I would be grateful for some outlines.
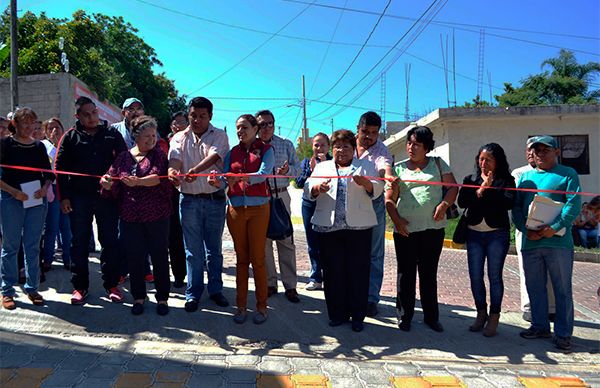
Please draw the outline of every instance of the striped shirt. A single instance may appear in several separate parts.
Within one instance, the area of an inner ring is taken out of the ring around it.
[[[285,174],[291,178],[276,178],[276,185],[278,189],[284,188],[289,186],[289,179],[296,177],[300,174],[301,170],[294,146],[290,140],[279,137],[279,136],[274,135],[269,143],[273,147],[275,154],[275,160],[274,169],[276,174],[277,169],[283,165],[287,160],[289,167],[289,171]],[[268,182],[272,190],[275,190],[274,178],[269,178]]]

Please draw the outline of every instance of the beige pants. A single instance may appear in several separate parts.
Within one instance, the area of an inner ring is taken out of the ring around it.
[[[516,229],[515,234],[515,244],[518,257],[519,269],[520,285],[521,307],[521,311],[526,312],[531,312],[530,307],[530,302],[528,293],[526,288],[524,271],[523,268],[523,258],[521,249],[522,245],[522,232]],[[547,283],[548,307],[549,313],[555,313],[555,299],[551,282],[550,276],[547,276]]]
[[[276,287],[278,279],[274,256],[273,244],[274,240],[277,246],[279,267],[283,284],[285,289],[295,289],[297,284],[296,256],[296,252],[293,235],[283,240],[275,240],[267,239],[265,250],[265,263],[267,268],[268,282],[268,287]],[[291,199],[288,191],[280,192],[278,197],[282,198],[287,210],[290,214]]]

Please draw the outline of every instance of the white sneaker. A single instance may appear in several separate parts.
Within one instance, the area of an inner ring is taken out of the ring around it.
[[[322,284],[323,283],[311,281],[306,285],[305,289],[310,291],[319,290],[323,289]]]

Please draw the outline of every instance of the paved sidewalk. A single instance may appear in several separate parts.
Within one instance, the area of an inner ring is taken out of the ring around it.
[[[319,291],[308,292],[302,289],[309,266],[302,229],[297,229],[295,236],[298,248],[299,288],[301,304],[290,304],[281,293],[269,299],[269,318],[264,325],[237,325],[232,322],[233,307],[219,308],[206,297],[201,300],[201,310],[190,314],[183,310],[183,290],[173,290],[170,301],[171,313],[163,318],[156,314],[152,295],[142,316],[132,316],[129,311],[133,299],[127,293],[125,305],[111,304],[101,291],[98,260],[93,259],[91,294],[85,306],[71,306],[69,274],[57,263],[41,290],[48,303],[43,307],[34,307],[20,291],[17,310],[12,311],[0,310],[0,382],[1,386],[64,386],[101,387],[112,386],[254,386],[264,384],[268,376],[281,375],[319,376],[335,387],[390,387],[392,377],[444,376],[458,379],[469,386],[520,387],[519,377],[576,376],[593,386],[600,386],[599,313],[595,291],[598,285],[598,264],[575,263],[574,286],[577,310],[573,352],[567,354],[556,351],[549,340],[523,340],[517,333],[527,326],[518,313],[518,281],[515,257],[508,257],[505,273],[506,295],[499,333],[495,338],[485,338],[479,333],[470,333],[467,328],[474,315],[469,287],[464,251],[444,250],[440,264],[440,284],[441,320],[447,330],[443,333],[435,333],[422,323],[422,314],[417,312],[411,333],[398,331],[394,305],[395,283],[395,254],[391,243],[386,246],[386,270],[380,316],[367,320],[363,333],[353,333],[348,325],[335,328],[328,327],[323,293]],[[231,302],[235,300],[235,257],[231,240],[226,233],[224,245],[224,293]],[[250,304],[255,300],[251,291]]]

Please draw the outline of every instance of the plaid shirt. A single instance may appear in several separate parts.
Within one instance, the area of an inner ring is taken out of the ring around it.
[[[291,141],[275,135],[274,134],[269,144],[273,147],[275,155],[275,160],[274,169],[276,174],[278,168],[282,166],[287,160],[289,167],[289,169],[286,175],[292,178],[298,176],[300,172],[300,164],[297,157],[295,149]],[[276,178],[276,187],[279,189],[289,186],[289,178]],[[275,189],[274,178],[269,178],[268,183],[273,191]]]

